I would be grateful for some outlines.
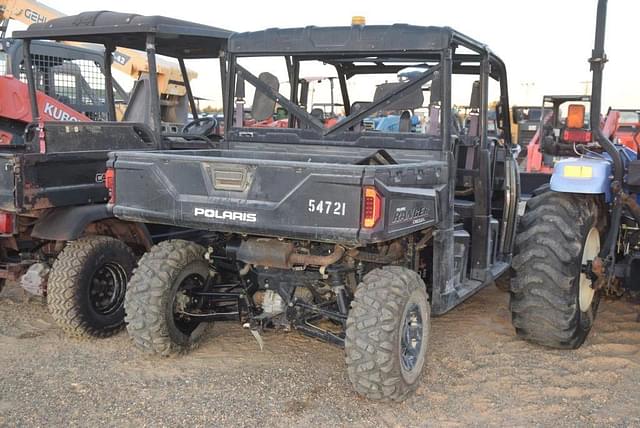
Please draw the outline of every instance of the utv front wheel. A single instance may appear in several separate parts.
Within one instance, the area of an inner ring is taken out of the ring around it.
[[[369,272],[358,287],[348,315],[345,346],[348,375],[356,391],[369,399],[401,401],[417,388],[425,361],[430,323],[430,308],[425,284],[416,272],[395,265]]]
[[[85,336],[104,337],[117,333],[124,325],[124,299],[128,280],[137,261],[131,249],[124,243],[111,237],[103,236],[89,236],[68,243],[53,263],[47,286],[47,305],[54,320],[63,331],[72,336],[81,337]]]
[[[517,235],[515,256],[513,263],[515,275],[512,281],[510,306],[512,314],[512,321],[518,335],[526,340],[550,347],[562,349],[575,349],[582,345],[592,327],[601,295],[593,289],[593,282],[585,272],[600,252],[600,239],[606,224],[606,212],[597,197],[550,192],[535,197],[528,202],[527,211],[521,221],[521,229]]]
[[[204,258],[205,249],[197,244],[181,240],[173,240],[163,242],[151,248],[141,259],[128,287],[125,302],[127,329],[135,344],[146,353],[166,356],[191,350],[197,345],[207,326],[207,322],[199,322],[196,318],[189,316],[190,291],[203,291],[209,274],[209,267]]]

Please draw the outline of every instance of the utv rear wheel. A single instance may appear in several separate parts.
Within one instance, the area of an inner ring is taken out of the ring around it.
[[[136,258],[132,251],[125,243],[107,236],[89,236],[68,243],[53,263],[47,286],[47,304],[53,318],[61,329],[71,336],[82,337],[90,336],[97,337],[106,337],[119,331],[124,326],[124,299],[128,280],[136,263]]]
[[[197,244],[181,240],[173,240],[163,242],[153,247],[141,259],[130,282],[125,301],[127,329],[135,344],[146,353],[167,356],[188,351],[196,347],[208,324],[186,316],[189,297],[187,293],[193,290],[202,290],[205,286],[209,273],[209,267],[204,258],[205,249]]]
[[[597,257],[600,250],[600,239],[606,224],[606,212],[598,197],[548,192],[535,197],[528,202],[527,210],[521,221],[521,229],[517,235],[514,262],[515,275],[512,281],[510,306],[512,313],[512,321],[518,335],[526,340],[550,347],[562,349],[575,349],[582,345],[592,327],[601,295],[592,288],[592,282],[583,271]]]
[[[425,284],[416,272],[395,265],[369,272],[358,287],[348,317],[345,344],[347,371],[350,379],[356,391],[369,399],[401,401],[417,388],[425,361],[430,324],[430,308]]]

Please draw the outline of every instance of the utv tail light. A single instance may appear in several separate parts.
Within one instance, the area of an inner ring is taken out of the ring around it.
[[[11,214],[7,213],[0,213],[0,234],[12,234],[13,232],[13,217]]]
[[[368,186],[364,188],[363,213],[364,211],[362,226],[365,228],[373,228],[379,220],[381,216],[381,212],[382,198],[375,188],[376,187]]]
[[[112,168],[107,168],[104,179],[105,187],[107,188],[109,196],[109,203],[115,203],[115,170]]]
[[[572,142],[587,143],[592,141],[592,136],[591,132],[586,130],[580,129],[566,129],[563,133],[562,139],[568,142]]]

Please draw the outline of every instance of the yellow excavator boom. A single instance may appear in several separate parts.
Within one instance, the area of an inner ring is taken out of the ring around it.
[[[15,20],[28,25],[35,23],[42,23],[66,15],[36,0],[0,0],[0,23],[6,23],[10,20]],[[183,84],[183,77],[178,65],[162,59],[158,58],[157,64],[158,88],[161,96],[174,96],[181,97],[186,95],[186,90]],[[125,48],[119,48],[114,53],[113,68],[121,71],[137,80],[142,75],[148,73],[147,57],[145,53]],[[194,71],[188,70],[189,80],[198,77]],[[79,43],[78,43],[64,42],[69,44],[85,46]]]

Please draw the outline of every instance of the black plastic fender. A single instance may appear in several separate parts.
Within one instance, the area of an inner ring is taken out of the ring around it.
[[[35,225],[32,231],[32,237],[45,240],[60,241],[66,241],[78,239],[88,225],[94,222],[106,219],[113,218],[113,214],[108,209],[106,204],[93,204],[95,205],[76,206],[61,208],[53,210],[38,221]]]

